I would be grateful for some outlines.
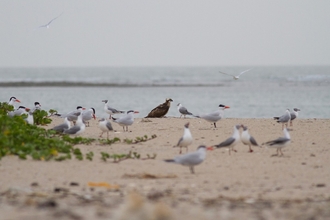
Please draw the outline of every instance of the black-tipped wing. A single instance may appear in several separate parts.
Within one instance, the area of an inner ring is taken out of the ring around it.
[[[58,125],[52,128],[52,130],[54,130],[58,132],[63,132],[65,130],[69,129],[69,127],[67,123],[63,123],[63,124]]]
[[[80,130],[80,126],[74,126],[69,129],[63,131],[65,132],[62,133],[67,134],[75,134]]]
[[[250,139],[251,144],[254,146],[258,146],[258,145],[255,139],[251,136]]]
[[[223,147],[227,147],[231,145],[235,140],[235,138],[231,137],[229,138],[218,145],[215,145],[215,147],[219,148]]]
[[[271,146],[278,145],[282,145],[291,140],[285,137],[280,137],[280,138],[270,141],[269,141],[264,144]]]

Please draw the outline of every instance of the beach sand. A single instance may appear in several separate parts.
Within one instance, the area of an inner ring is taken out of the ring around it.
[[[195,174],[191,174],[188,167],[164,162],[163,159],[170,159],[179,154],[179,148],[173,147],[182,135],[184,123],[190,122],[190,129],[195,141],[189,148],[189,152],[195,151],[200,144],[208,146],[218,144],[232,135],[234,125],[243,124],[249,127],[250,133],[260,145],[265,142],[283,136],[282,126],[271,119],[246,119],[226,118],[218,122],[216,130],[209,122],[195,118],[168,118],[144,120],[136,117],[134,124],[129,127],[129,132],[124,132],[119,125],[112,123],[116,132],[110,133],[110,140],[117,136],[122,141],[109,145],[101,145],[98,140],[89,145],[76,145],[84,154],[92,151],[94,156],[92,161],[86,160],[80,161],[74,158],[60,162],[48,161],[21,160],[14,156],[7,156],[0,161],[0,219],[210,219],[330,219],[330,119],[296,119],[290,133],[292,142],[288,147],[283,149],[284,156],[274,156],[276,149],[264,147],[254,147],[252,153],[248,153],[248,146],[239,143],[235,148],[237,152],[228,153],[228,149],[217,149],[207,152],[206,160],[195,168]],[[126,154],[131,151],[140,154],[142,159],[128,159],[114,164],[113,159],[101,160],[101,152],[112,154]],[[97,120],[93,120],[81,136],[98,139],[100,134]],[[148,135],[148,141],[128,144],[123,139],[134,139]],[[63,119],[53,118],[52,124],[44,127],[47,129],[61,123]],[[157,154],[155,159],[145,159],[153,154]]]

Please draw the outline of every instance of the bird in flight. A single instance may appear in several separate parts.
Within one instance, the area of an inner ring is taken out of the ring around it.
[[[220,73],[228,75],[233,77],[234,80],[238,80],[241,75],[246,72],[251,70],[253,68],[246,70],[241,72],[237,75],[236,76],[231,74],[226,73],[219,71]]]
[[[35,29],[42,28],[49,28],[51,23],[58,18],[64,13],[62,12],[61,14],[51,20],[46,24],[40,26]]]

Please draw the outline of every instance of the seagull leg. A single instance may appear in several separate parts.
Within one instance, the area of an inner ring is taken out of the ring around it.
[[[214,122],[214,126],[216,129],[216,122]]]
[[[102,131],[99,137],[103,137],[102,136],[104,132]]]
[[[252,153],[253,151],[251,147],[251,145],[249,145],[249,152]]]
[[[189,167],[192,174],[194,174],[194,168],[195,167],[191,166]]]
[[[180,150],[179,154],[183,153],[182,152],[182,148],[180,146]]]

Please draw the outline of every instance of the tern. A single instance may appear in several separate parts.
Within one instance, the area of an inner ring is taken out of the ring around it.
[[[290,114],[291,118],[290,122],[290,126],[294,126],[293,125],[292,121],[298,117],[298,111],[300,111],[300,109],[298,108],[294,108],[292,112]]]
[[[66,118],[70,121],[73,121],[73,124],[75,124],[78,118],[78,117],[83,110],[85,110],[85,108],[81,106],[77,106],[76,110],[73,111],[66,114],[54,114],[63,118],[68,117]]]
[[[181,105],[183,104],[179,103],[177,105],[178,110],[181,115],[180,116],[181,119],[182,115],[183,115],[185,119],[186,115],[194,115],[192,113],[187,110],[188,109],[183,106]]]
[[[41,110],[41,104],[38,102],[34,102],[34,108],[31,110],[33,114],[36,110]]]
[[[149,112],[149,114],[144,118],[161,118],[165,116],[168,112],[172,101],[173,102],[174,101],[170,98],[167,98],[164,103],[161,104],[156,107]]]
[[[20,102],[20,100],[16,99],[16,97],[11,97],[9,100],[8,105],[12,105],[12,107],[15,102],[21,103]]]
[[[220,72],[220,73],[228,75],[233,77],[234,80],[238,80],[241,75],[246,72],[251,70],[252,69],[247,69],[249,70],[246,70],[242,72],[240,72],[240,74],[235,76],[235,75],[230,74],[218,71]]]
[[[50,28],[50,24],[55,20],[60,17],[63,13],[63,11],[60,15],[52,19],[46,24],[40,26],[35,29],[42,28],[48,28],[46,29]]]
[[[240,135],[239,130],[241,126],[242,125],[235,125],[234,127],[234,131],[231,137],[230,137],[224,141],[217,145],[214,145],[214,147],[219,148],[225,148],[223,147],[229,148],[229,155],[231,155],[231,151],[237,151],[234,148],[234,147],[240,140]]]
[[[282,123],[282,131],[284,127],[284,123],[285,124],[287,128],[288,126],[289,121],[291,121],[291,114],[289,109],[287,109],[284,115],[283,115],[279,117],[274,117],[275,121],[276,119],[278,123]]]
[[[217,111],[207,114],[200,115],[196,116],[196,117],[204,119],[207,121],[208,121],[214,124],[215,129],[216,127],[216,122],[220,120],[222,117],[223,119],[224,114],[224,110],[228,108],[230,108],[231,107],[221,104],[220,103],[219,108]]]
[[[113,131],[113,128],[111,124],[107,119],[103,118],[102,117],[99,121],[99,127],[101,130],[102,131],[99,137],[102,137],[103,133],[106,132],[107,132],[107,139],[109,139],[109,131]]]
[[[66,116],[64,119],[64,123],[63,123],[52,128],[52,130],[55,130],[56,132],[63,133],[64,130],[70,129],[71,126],[69,121],[68,120]]]
[[[186,149],[186,153],[188,150],[188,146],[193,143],[193,138],[189,129],[189,122],[184,125],[184,131],[183,135],[179,140],[176,146],[173,147],[180,147],[180,153],[179,151],[180,155],[182,152],[182,148],[185,147]]]
[[[85,125],[83,122],[82,117],[83,115],[81,111],[78,116],[78,118],[76,124],[72,127],[63,131],[64,134],[76,135],[80,134],[84,132],[86,126]]]
[[[209,150],[213,150],[213,148],[211,147],[207,147],[203,145],[202,145],[197,148],[197,151],[192,152],[182,155],[180,155],[176,157],[173,159],[167,159],[163,161],[168,162],[184,165],[182,166],[188,166],[192,174],[194,174],[194,166],[201,164],[205,159],[206,157],[206,151]]]
[[[128,131],[128,126],[132,125],[134,121],[134,114],[135,114],[139,113],[139,111],[129,110],[126,115],[120,118],[112,118],[113,120],[113,122],[117,123],[121,126],[122,126],[124,131],[125,133],[125,128],[126,126],[126,131]]]
[[[24,109],[27,111],[22,114],[26,114],[27,116],[27,118],[25,120],[28,124],[33,125],[34,124],[34,120],[33,113],[29,108]]]
[[[270,147],[278,149],[277,150],[277,154],[273,155],[274,156],[283,156],[282,148],[286,147],[290,144],[291,140],[290,135],[287,129],[288,128],[284,128],[283,130],[284,136],[274,140],[266,142],[265,144]],[[281,153],[280,155],[278,154]]]
[[[251,149],[251,145],[254,146],[258,146],[258,145],[255,139],[249,134],[248,127],[243,125],[242,124],[243,131],[241,135],[241,140],[244,145],[248,145],[249,147],[249,152],[253,152],[252,147]]]
[[[121,111],[114,108],[108,106],[108,100],[103,100],[101,101],[105,103],[104,107],[104,111],[110,115],[109,118],[110,120],[112,117],[112,115],[116,114],[125,113],[125,111]]]
[[[19,106],[16,110],[9,112],[8,113],[9,116],[11,117],[15,116],[19,116],[26,112],[30,110],[30,109],[23,106]]]
[[[89,125],[89,119],[90,121],[93,117],[95,121],[96,117],[95,114],[95,109],[93,108],[91,108],[82,112],[83,116],[82,115],[83,121],[84,123]]]

